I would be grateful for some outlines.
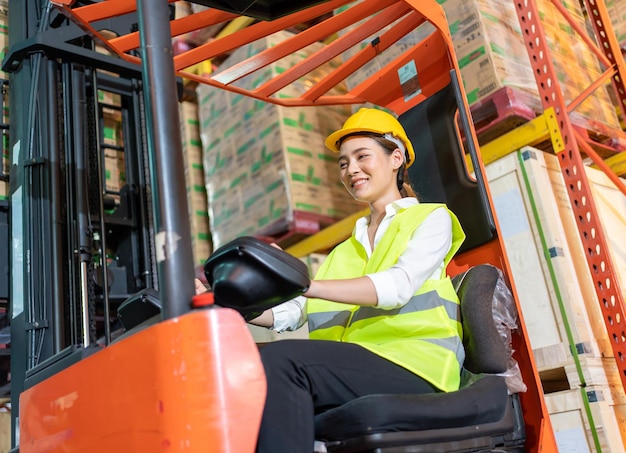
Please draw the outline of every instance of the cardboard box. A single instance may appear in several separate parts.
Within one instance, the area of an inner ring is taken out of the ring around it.
[[[3,61],[8,52],[9,46],[9,19],[8,0],[0,0],[0,59]],[[0,71],[0,77],[8,81],[8,74],[3,71]]]
[[[11,426],[11,405],[10,400],[2,398],[0,408],[0,453],[8,453],[11,449],[11,435],[12,431]]]
[[[194,266],[201,266],[211,254],[213,249],[208,210],[208,203],[202,155],[201,139],[199,129],[199,106],[194,102],[185,101],[180,104],[179,114],[181,130],[185,180],[188,201]]]
[[[351,112],[348,107],[284,107],[264,102],[208,86],[202,85],[197,88],[199,103],[200,130],[203,146],[203,157],[212,235],[216,247],[238,236],[254,234],[271,236],[285,232],[292,227],[296,210],[330,220],[342,218],[361,208],[339,183],[337,160],[324,146],[324,137],[332,130],[339,129]],[[256,87],[295,64],[312,51],[321,48],[322,44],[317,42],[312,48],[300,51],[271,65],[263,73],[247,77],[237,82],[238,86],[247,88]],[[281,32],[238,49],[229,58],[226,67],[279,42],[291,33]],[[292,89],[304,89],[305,81],[298,81],[295,85],[279,92],[278,96],[289,96]]]
[[[531,107],[539,112],[543,108],[514,3],[495,0],[443,0],[439,1],[446,15],[467,98],[470,105],[487,98],[505,86],[531,93],[536,101]],[[571,26],[548,0],[537,0],[537,6],[540,12],[548,47],[551,51],[557,79],[567,105],[576,99],[602,72],[598,59]],[[620,125],[608,91],[611,85],[607,84],[595,90],[592,96],[581,103],[571,115],[574,124],[593,130],[606,126],[619,129]],[[352,89],[406,50],[401,41],[364,66],[354,74],[347,78],[347,85]],[[587,26],[579,3],[568,0],[560,2],[584,30]],[[405,36],[404,40],[414,45],[428,35],[429,28],[419,28]],[[352,56],[356,51],[369,44],[376,34],[342,55],[344,60]],[[578,70],[572,71],[572,61]]]
[[[97,92],[98,98],[98,102],[109,105],[120,107],[121,105],[121,94],[115,93],[108,91],[99,89]]]
[[[124,147],[123,130],[121,112],[114,110],[105,110],[103,114],[103,130],[102,128],[103,142],[106,145],[116,147]]]
[[[126,183],[125,164],[124,156],[122,152],[110,152],[110,149],[105,155],[105,190],[113,192],[120,192],[125,184]]]

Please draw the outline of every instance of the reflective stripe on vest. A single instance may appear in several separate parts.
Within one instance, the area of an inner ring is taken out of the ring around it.
[[[373,307],[363,307],[309,298],[307,305],[307,313],[311,338],[351,342],[356,343],[389,360],[414,372],[444,391],[458,389],[461,363],[464,359],[458,299],[450,281],[445,275],[441,279],[429,279],[405,306],[392,310],[384,310]],[[355,278],[370,273],[384,270],[394,265],[416,229],[433,210],[444,205],[420,204],[398,212],[378,244],[369,260],[362,246],[352,237],[336,247],[323,264],[316,278],[323,279]],[[450,212],[453,223],[453,244],[444,262],[444,269],[462,242],[464,235],[455,216]]]
[[[391,310],[383,310],[372,307],[360,307],[353,313],[349,310],[311,313],[308,317],[309,332],[312,332],[316,330],[330,328],[336,326],[347,327],[349,320],[351,325],[361,320],[384,316],[391,316],[426,310],[442,306],[446,309],[448,316],[452,319],[460,319],[460,307],[458,303],[440,298],[435,291],[420,295],[413,296],[411,300],[405,305],[399,308]]]

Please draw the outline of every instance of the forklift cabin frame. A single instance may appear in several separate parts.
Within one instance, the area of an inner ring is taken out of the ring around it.
[[[112,0],[74,7],[74,0],[53,0],[56,9],[128,64],[141,64],[146,108],[148,140],[154,191],[155,226],[158,255],[159,290],[163,307],[161,322],[120,342],[109,345],[31,387],[20,395],[20,450],[27,452],[62,444],[75,451],[110,451],[119,445],[152,451],[187,442],[190,451],[205,451],[208,444],[216,451],[252,451],[255,445],[242,439],[256,437],[265,390],[263,374],[254,349],[237,335],[245,335],[238,321],[229,318],[219,325],[215,321],[217,310],[191,310],[193,267],[184,188],[177,183],[183,179],[180,132],[170,124],[178,124],[176,76],[284,106],[319,106],[373,103],[401,115],[461,77],[444,12],[434,0],[365,0],[335,15],[349,0],[330,0],[268,22],[258,22],[242,30],[174,56],[171,38],[196,29],[237,19],[239,14],[212,9],[170,22],[168,0]],[[527,451],[555,452],[557,448],[520,308],[520,327],[512,342],[528,391],[520,395],[527,435]],[[191,68],[204,60],[217,58],[267,35],[321,18],[325,19],[273,47],[215,74],[196,74]],[[484,244],[457,255],[448,269],[452,276],[479,264],[490,263],[505,271],[514,295],[516,291],[495,216],[493,237]],[[422,25],[430,27],[424,38],[350,90],[337,94],[331,93],[346,77],[380,57],[388,47]],[[327,46],[284,72],[250,91],[239,86],[237,81],[319,40]],[[363,42],[369,42],[297,98],[276,97],[276,92]],[[460,129],[477,179],[482,180],[484,169],[462,83],[458,85]],[[140,30],[109,39],[99,29],[100,22],[126,14],[137,14]],[[246,378],[227,385],[226,391],[222,377],[236,371]],[[239,364],[233,365],[219,364],[224,352],[239,356]],[[481,187],[489,206],[493,206],[487,183]],[[242,399],[242,386],[249,385]]]

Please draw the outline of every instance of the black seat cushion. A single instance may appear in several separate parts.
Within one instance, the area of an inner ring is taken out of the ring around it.
[[[367,434],[462,427],[500,421],[506,411],[509,396],[504,378],[500,376],[484,375],[469,385],[456,392],[431,394],[403,394],[397,395],[381,394],[365,396],[315,416],[316,437],[320,440],[329,441],[346,439]]]

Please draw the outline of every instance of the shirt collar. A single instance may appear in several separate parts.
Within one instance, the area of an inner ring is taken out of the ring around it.
[[[385,207],[386,217],[394,216],[396,214],[401,210],[417,204],[419,203],[417,199],[413,197],[406,197],[394,201],[390,203]],[[365,216],[358,219],[355,225],[355,229],[358,229],[369,226],[369,216]]]

